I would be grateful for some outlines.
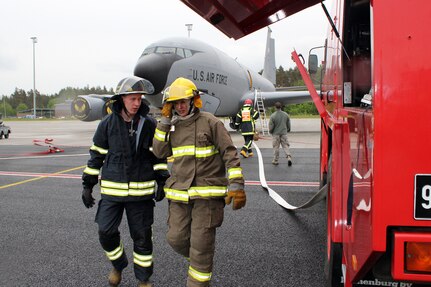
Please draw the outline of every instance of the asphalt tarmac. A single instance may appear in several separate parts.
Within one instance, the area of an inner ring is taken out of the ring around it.
[[[10,138],[0,140],[0,286],[107,286],[107,276],[111,266],[98,242],[97,229],[94,219],[97,208],[86,209],[81,202],[81,174],[88,158],[88,151],[97,122],[86,123],[77,121],[19,121],[6,123],[13,129]],[[258,159],[254,157],[241,160],[246,180],[247,204],[245,208],[234,212],[230,206],[226,207],[223,225],[218,229],[212,285],[217,287],[260,286],[324,286],[324,268],[326,225],[324,201],[307,209],[289,212],[280,207],[259,184]],[[286,159],[282,158],[278,166],[272,166],[272,152],[270,136],[263,136],[257,143],[262,153],[266,179],[270,187],[290,203],[295,205],[307,201],[318,189],[320,124],[319,119],[292,119],[292,131],[289,135],[294,166],[288,167]],[[172,251],[165,239],[167,214],[167,200],[156,204],[153,231],[155,272],[152,278],[155,286],[172,287],[185,286],[188,265],[184,259]],[[33,139],[45,140],[53,138],[53,143],[65,151],[60,153],[44,153],[49,148],[33,145]],[[122,237],[128,257],[132,261],[132,244],[124,217],[121,227]],[[137,286],[131,262],[124,272],[121,286]],[[231,130],[234,143],[240,148],[243,143],[242,137]],[[96,199],[101,198],[97,187],[94,193]]]

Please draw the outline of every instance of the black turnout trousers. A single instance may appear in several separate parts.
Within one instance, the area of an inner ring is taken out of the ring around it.
[[[150,200],[131,202],[118,202],[105,199],[100,199],[98,209],[95,220],[98,224],[99,228],[99,240],[102,246],[115,269],[122,271],[128,264],[128,260],[124,251],[124,247],[120,237],[120,233],[118,228],[121,222],[124,211],[126,211],[127,220],[129,227],[130,234],[134,244],[134,250],[133,254],[134,268],[135,275],[138,280],[143,282],[148,281],[153,272],[152,251],[153,251],[152,236],[152,225],[154,221],[154,201]]]

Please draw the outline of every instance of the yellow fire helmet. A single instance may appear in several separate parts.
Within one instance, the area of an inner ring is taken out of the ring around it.
[[[179,77],[165,90],[164,95],[164,101],[169,102],[175,101],[183,99],[188,99],[193,97],[194,95],[194,91],[198,91],[196,86],[191,80],[181,77]]]
[[[198,108],[202,108],[202,103],[199,92],[195,84],[190,80],[186,78],[179,77],[167,88],[165,89],[163,98],[163,102],[172,102],[184,99],[188,99],[193,98],[193,104]]]

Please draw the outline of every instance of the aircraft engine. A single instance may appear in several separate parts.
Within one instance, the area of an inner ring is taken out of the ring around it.
[[[102,119],[107,113],[105,104],[105,100],[101,98],[96,98],[89,96],[82,95],[84,96],[79,96],[72,101],[71,108],[71,112],[74,117],[82,121],[92,121]]]

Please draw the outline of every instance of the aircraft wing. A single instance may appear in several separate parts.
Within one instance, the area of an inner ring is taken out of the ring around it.
[[[231,38],[238,39],[253,32],[296,13],[302,10],[319,3],[323,0],[271,0],[232,0],[228,1],[214,0],[180,0],[185,4],[218,29]]]
[[[305,86],[290,86],[288,87],[278,87],[277,86],[276,91],[307,91],[307,87]],[[318,89],[320,88],[320,85],[314,85],[315,88]]]
[[[307,91],[275,91],[273,92],[260,92],[264,103],[266,108],[267,107],[272,106],[277,102],[281,102],[283,105],[296,104],[307,102],[311,102],[313,100],[312,99],[309,92]]]

